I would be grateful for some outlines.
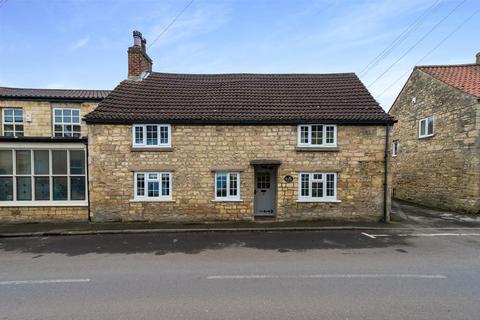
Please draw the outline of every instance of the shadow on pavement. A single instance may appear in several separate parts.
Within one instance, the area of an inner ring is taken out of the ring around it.
[[[33,253],[37,255],[55,253],[70,256],[89,254],[123,254],[150,253],[160,255],[171,253],[197,254],[207,250],[214,250],[237,247],[284,252],[292,252],[320,249],[351,249],[380,248],[396,246],[409,246],[407,238],[389,237],[372,239],[362,235],[360,231],[292,231],[290,232],[240,232],[230,233],[226,232],[204,233],[138,234],[129,234],[49,237],[9,238],[0,239],[0,250],[15,252]]]

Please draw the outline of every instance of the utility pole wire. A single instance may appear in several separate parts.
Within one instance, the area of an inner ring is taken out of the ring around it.
[[[466,19],[461,23],[445,37],[434,47],[429,51],[420,59],[414,64],[417,65],[423,61],[425,59],[432,53],[437,49],[447,40],[460,29],[474,16],[480,12],[480,8],[474,12]],[[385,93],[391,88],[406,75],[410,72],[410,69],[409,69],[404,73],[378,95],[376,97],[377,100],[380,97]]]
[[[166,33],[166,32],[177,20],[190,6],[194,1],[195,0],[190,0],[188,4],[177,14],[174,18],[160,33],[150,44],[147,48],[150,48],[162,35]]]
[[[381,78],[389,71],[400,61],[429,35],[444,21],[449,17],[462,5],[467,1],[465,0],[461,2],[455,7],[443,18],[438,22],[425,34],[412,46],[401,56],[393,63],[381,74],[372,82],[367,86],[370,87],[374,84]]]
[[[439,6],[440,0],[435,1],[427,10],[408,26],[400,35],[379,54],[362,69],[359,74],[360,77],[364,76],[367,74],[384,59],[413,32],[418,29],[418,27],[422,24],[423,20],[428,14]]]

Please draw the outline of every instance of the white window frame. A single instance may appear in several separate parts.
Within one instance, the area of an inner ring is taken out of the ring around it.
[[[418,124],[418,128],[419,138],[425,138],[433,136],[435,131],[435,119],[433,115],[419,120]],[[432,124],[432,132],[430,133],[428,133],[428,123],[431,118]],[[426,123],[425,124],[425,132],[423,135],[421,131],[422,126],[422,122]]]
[[[22,135],[21,136],[24,136],[25,129],[24,120],[24,112],[22,108],[14,108],[8,107],[2,109],[2,133],[5,137],[5,125],[12,125],[13,127],[13,131],[11,130],[6,130],[9,132],[13,132],[14,136],[20,136],[16,133],[21,131]],[[13,111],[13,122],[5,122],[5,112],[8,111]],[[20,110],[22,114],[22,121],[19,123],[15,122],[15,111],[18,111],[16,110]],[[23,126],[23,130],[19,130],[17,131],[15,128],[16,125],[21,125]]]
[[[54,145],[41,143],[37,144],[31,144],[13,143],[0,148],[2,150],[7,150],[12,151],[13,163],[13,169],[12,174],[2,174],[1,177],[13,177],[13,199],[17,199],[17,181],[16,177],[20,176],[31,177],[32,195],[32,200],[22,200],[0,201],[0,207],[37,207],[60,206],[88,206],[88,162],[86,149],[83,145],[79,148],[78,144],[59,143]],[[49,151],[49,174],[35,174],[34,169],[34,151],[43,150]],[[30,174],[22,174],[20,175],[16,173],[16,150],[29,150],[31,158],[30,163],[31,167]],[[52,161],[52,151],[57,151],[67,150],[67,174],[53,174]],[[85,174],[70,174],[70,151],[84,151]],[[35,177],[49,177],[50,200],[35,200]],[[53,200],[53,176],[65,176],[67,179],[67,200]],[[85,200],[70,200],[71,196],[71,177],[80,176],[85,177]]]
[[[337,198],[337,173],[331,172],[299,172],[298,175],[298,198],[297,202],[341,202]],[[323,182],[323,197],[312,197],[312,184],[314,181],[313,176],[316,174],[322,174],[322,180],[316,179],[315,183],[316,182]],[[327,196],[327,175],[334,175],[334,196]],[[309,175],[309,189],[308,196],[302,196],[302,175]]]
[[[52,115],[53,119],[52,124],[53,122],[53,136],[56,137],[56,132],[61,132],[61,137],[65,137],[80,138],[82,134],[81,121],[81,109],[79,108],[53,108],[53,113]],[[69,122],[64,122],[63,117],[63,111],[66,110],[70,110],[70,112],[74,111],[72,110],[78,111],[79,115],[79,122],[73,122],[73,118],[72,113],[71,114],[71,121]],[[65,135],[64,125],[68,125],[72,126],[71,136]],[[62,114],[62,121],[57,123],[56,118],[56,111],[60,110]],[[79,137],[75,137],[74,135],[73,126],[78,126],[80,127],[80,131],[78,133]],[[55,130],[55,125],[60,125],[62,129],[59,131]]]
[[[398,140],[394,140],[392,144],[392,156],[395,157],[398,155]]]
[[[337,126],[330,124],[302,124],[297,126],[297,146],[302,147],[337,147]],[[312,144],[312,126],[322,126],[322,144]],[[326,138],[327,127],[333,127],[334,133],[334,143],[326,143],[327,136]],[[301,134],[302,128],[308,128],[308,142],[302,142],[301,138]]]
[[[134,172],[134,194],[133,201],[172,201],[173,185],[173,177],[172,172],[165,171],[161,172]],[[148,181],[154,181],[159,183],[159,196],[155,197],[148,196]],[[162,179],[163,175],[168,175],[169,179],[169,185],[168,183],[169,193],[167,196],[162,195]],[[138,175],[144,175],[144,195],[138,195],[138,182],[137,184]],[[157,178],[149,177],[152,175],[157,175]]]
[[[134,124],[132,127],[132,147],[137,148],[167,148],[171,147],[171,142],[172,138],[171,133],[171,124]],[[147,145],[147,126],[157,126],[157,131],[158,137],[157,144],[153,145]],[[167,129],[168,139],[167,143],[161,143],[161,139],[160,134],[162,127]],[[136,140],[136,128],[142,128],[142,142],[137,144]]]
[[[241,201],[240,194],[240,172],[228,171],[217,171],[219,172],[215,172],[214,185],[215,185],[214,196],[215,201]],[[219,175],[226,175],[226,196],[217,196],[217,179]],[[231,175],[236,175],[236,186],[237,194],[235,195],[231,195],[230,184],[230,179]]]

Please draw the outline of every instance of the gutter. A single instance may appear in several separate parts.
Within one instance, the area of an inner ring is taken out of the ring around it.
[[[385,149],[384,164],[384,189],[383,202],[384,206],[383,215],[383,220],[386,224],[390,222],[390,214],[388,208],[388,172],[389,150],[389,142],[390,126],[386,125]]]

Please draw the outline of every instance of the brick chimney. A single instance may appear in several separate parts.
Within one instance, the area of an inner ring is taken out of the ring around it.
[[[153,62],[146,52],[146,39],[142,36],[141,32],[135,30],[133,33],[133,46],[128,48],[128,79],[137,79],[145,72],[152,72],[152,66]]]
[[[480,53],[479,51],[476,55],[476,64],[479,64],[480,66]]]

